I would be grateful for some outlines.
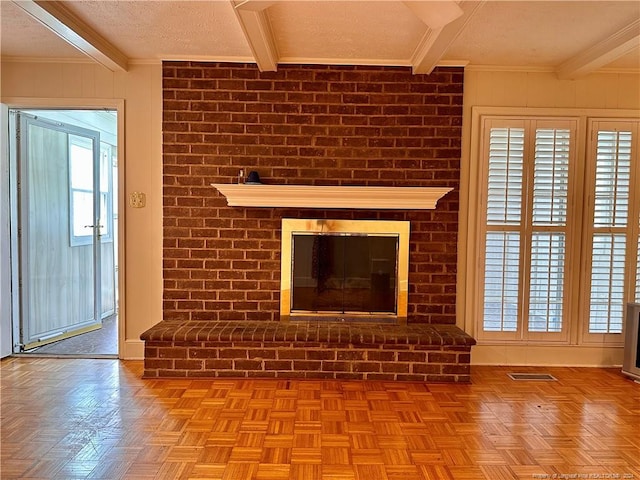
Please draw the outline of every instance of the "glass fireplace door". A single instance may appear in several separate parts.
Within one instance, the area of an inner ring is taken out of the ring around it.
[[[295,234],[292,240],[292,311],[323,313],[376,313],[393,314],[397,313],[396,292],[398,236],[344,234]]]

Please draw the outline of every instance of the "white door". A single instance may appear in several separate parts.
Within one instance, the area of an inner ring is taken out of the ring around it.
[[[17,140],[19,244],[20,290],[20,348],[25,350],[70,336],[99,328],[101,324],[100,268],[101,202],[100,187],[100,132],[38,118],[24,113],[16,113]]]

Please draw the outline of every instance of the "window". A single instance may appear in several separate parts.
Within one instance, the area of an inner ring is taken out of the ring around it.
[[[631,185],[638,185],[637,167],[638,161],[637,146],[638,122],[625,122],[592,121],[590,125],[591,139],[587,180],[585,189],[592,201],[587,202],[589,223],[586,229],[591,243],[587,246],[589,279],[588,320],[583,337],[585,342],[602,342],[613,341],[606,334],[622,334],[626,303],[636,299],[638,288],[638,257],[639,253],[637,223],[629,220],[638,218],[640,197],[636,188],[632,190]]]
[[[487,165],[484,286],[483,331],[486,337],[516,340],[538,338],[540,333],[553,333],[556,340],[566,338],[565,323],[563,319],[566,258],[566,245],[568,233],[567,206],[569,191],[569,168],[572,161],[576,125],[574,120],[552,123],[541,120],[491,120],[485,124],[485,156]]]
[[[570,329],[580,328],[579,318],[588,318],[582,341],[619,341],[623,326],[624,304],[640,297],[640,252],[639,221],[629,222],[629,218],[640,219],[640,195],[630,186],[639,184],[637,143],[639,122],[626,122],[622,125],[594,121],[589,124],[593,141],[587,161],[577,161],[580,118],[522,118],[484,117],[482,121],[482,146],[483,176],[481,204],[483,223],[480,238],[484,261],[480,268],[481,294],[477,297],[481,303],[476,336],[481,340],[541,342],[570,342]],[[579,314],[582,308],[587,315]]]
[[[93,216],[93,145],[91,139],[75,135],[68,135],[69,155],[71,206],[71,246],[80,245],[91,243]]]
[[[86,245],[92,243],[94,211],[93,206],[94,177],[93,172],[94,165],[93,156],[93,139],[71,134],[68,136],[69,158],[70,212],[71,219],[70,224],[71,246]],[[99,220],[101,241],[110,240],[112,232],[108,229],[111,222],[108,221],[113,210],[111,199],[112,173],[112,147],[106,143],[100,142],[100,191]]]

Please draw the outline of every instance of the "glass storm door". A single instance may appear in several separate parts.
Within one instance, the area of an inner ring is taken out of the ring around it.
[[[17,157],[19,183],[20,293],[21,315],[20,326],[21,348],[25,350],[70,336],[96,329],[101,327],[100,282],[100,215],[100,170],[99,166],[100,138],[98,132],[43,119],[23,113],[16,113]]]

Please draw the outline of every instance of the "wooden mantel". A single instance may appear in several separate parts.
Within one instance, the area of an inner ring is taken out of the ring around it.
[[[331,186],[297,185],[233,184],[210,184],[226,197],[229,206],[252,207],[289,207],[335,209],[435,209],[439,199],[453,189],[448,187],[391,187],[369,186]]]

